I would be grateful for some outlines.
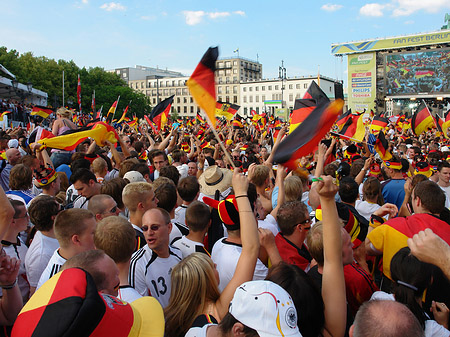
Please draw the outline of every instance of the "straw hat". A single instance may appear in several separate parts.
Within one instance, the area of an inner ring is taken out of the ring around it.
[[[204,172],[199,178],[199,183],[201,188],[201,192],[206,195],[214,195],[216,190],[219,190],[221,193],[231,186],[232,177],[233,173],[228,169],[220,168],[216,165],[207,168]]]

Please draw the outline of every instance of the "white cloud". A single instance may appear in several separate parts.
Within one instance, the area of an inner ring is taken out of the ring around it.
[[[239,11],[234,11],[233,13],[241,16],[245,16],[246,15],[244,11],[238,10]]]
[[[342,8],[344,6],[339,4],[333,4],[329,3],[322,6],[321,9],[329,12],[333,12],[338,10]]]
[[[360,8],[359,13],[364,16],[367,16],[380,17],[384,15],[383,11],[387,6],[387,5],[376,3],[369,3]]]
[[[206,17],[213,20],[221,18],[229,17],[233,14],[243,16],[245,16],[245,12],[238,10],[240,11],[228,12],[215,12],[193,11],[184,11],[182,12],[185,18],[186,24],[191,25],[196,25],[202,22],[203,18]]]
[[[119,3],[111,2],[109,3],[104,3],[104,4],[100,6],[100,8],[105,10],[108,11],[118,10],[122,11],[126,9],[124,6]]]
[[[84,4],[88,4],[89,1],[87,0],[82,0],[83,5]]]
[[[199,24],[202,20],[203,17],[206,13],[203,11],[183,11],[184,17],[185,15],[186,24],[190,25],[194,25]]]
[[[211,19],[215,19],[217,18],[230,16],[230,13],[228,12],[210,12],[212,13],[208,13],[208,15]]]
[[[424,11],[428,13],[437,13],[442,11],[446,9],[450,9],[450,0],[429,0],[425,1],[421,0],[396,0],[394,4],[395,8],[392,14],[394,16],[407,16],[412,14],[418,11]]]

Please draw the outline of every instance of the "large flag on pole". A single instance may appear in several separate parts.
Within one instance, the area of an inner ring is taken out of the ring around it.
[[[311,153],[325,135],[331,128],[338,116],[342,111],[344,100],[338,99],[331,103],[322,100],[318,105],[300,125],[280,143],[280,144],[274,155],[274,162],[283,164],[284,165],[291,169],[296,169],[298,166],[297,162],[302,157]]]
[[[302,99],[315,99],[317,105],[321,100],[325,100],[326,102],[330,101],[326,94],[325,94],[319,86],[315,81],[312,81],[305,94]]]
[[[292,133],[308,116],[315,108],[317,104],[315,100],[313,99],[296,99],[294,105],[294,109],[290,117],[290,122],[289,133]]]
[[[124,119],[125,121],[125,118],[129,108],[129,106],[131,104],[131,100],[129,104],[129,105],[126,106],[126,108],[125,108],[122,116],[117,123],[121,123]]]
[[[158,128],[158,130],[161,130],[165,125],[167,123],[168,117],[172,103],[173,103],[174,95],[171,96],[162,101],[153,108],[149,116],[150,120],[154,122]]]
[[[191,76],[187,82],[187,85],[192,95],[197,103],[205,112],[208,118],[210,125],[215,129],[216,121],[215,117],[216,105],[215,80],[214,76],[216,68],[215,64],[218,57],[218,47],[210,47],[204,55]]]
[[[109,110],[106,117],[108,118],[108,116],[112,113],[114,117],[114,115],[117,107],[118,101],[117,99],[112,105]]]
[[[436,127],[435,121],[430,112],[425,102],[422,99],[422,101],[418,108],[416,112],[412,117],[411,122],[411,127],[414,133],[418,136],[423,132],[427,131],[429,128]]]
[[[45,107],[36,105],[32,109],[32,113],[31,111],[30,115],[36,115],[40,116],[44,118],[48,118],[49,115],[53,113],[53,110],[50,108]]]
[[[77,92],[77,99],[80,113],[82,111],[81,106],[81,81],[80,76],[78,73],[78,77]]]
[[[360,115],[351,115],[338,134],[338,135],[342,136],[346,138],[352,139],[356,141],[362,141],[365,135],[365,126],[363,122],[363,114],[358,114]]]

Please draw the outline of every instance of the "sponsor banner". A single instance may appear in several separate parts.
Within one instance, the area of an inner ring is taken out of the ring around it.
[[[348,107],[352,109],[355,112],[370,111],[371,109],[375,110],[375,105],[374,101],[376,96],[376,55],[372,52],[348,56]]]
[[[382,39],[376,39],[364,41],[360,41],[351,43],[347,43],[331,44],[332,54],[348,54],[379,50],[403,48],[413,46],[421,46],[445,43],[450,42],[450,29],[441,31],[424,34],[419,34],[406,36],[402,36]]]

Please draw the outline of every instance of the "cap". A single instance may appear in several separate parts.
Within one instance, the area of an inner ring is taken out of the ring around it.
[[[49,167],[42,167],[41,165],[41,169],[40,171],[36,170],[34,170],[35,178],[35,185],[38,187],[42,187],[46,186],[52,182],[56,179],[58,175],[56,171],[53,168]]]
[[[236,200],[234,195],[229,195],[225,200],[220,201],[204,196],[203,198],[203,202],[208,205],[218,210],[219,217],[227,229],[228,230],[236,230],[240,228],[240,222],[238,208]]]
[[[244,283],[236,289],[234,296],[230,304],[229,313],[237,320],[243,324],[257,331],[259,336],[263,337],[282,336],[293,336],[302,337],[297,326],[297,313],[291,296],[280,286],[270,281],[260,280],[262,281],[252,281]]]
[[[164,320],[162,307],[155,298],[146,296],[134,301],[130,304],[109,295],[99,293],[90,274],[80,268],[71,268],[58,273],[41,286],[25,305],[16,320],[11,335],[19,337],[33,336],[37,337],[44,336],[48,337],[59,336],[84,336],[151,337],[164,336]]]
[[[19,144],[18,140],[16,139],[10,139],[8,142],[8,148],[18,148]]]
[[[129,171],[122,177],[127,180],[131,182],[129,183],[138,182],[146,182],[145,178],[143,176],[140,172],[136,171]]]

